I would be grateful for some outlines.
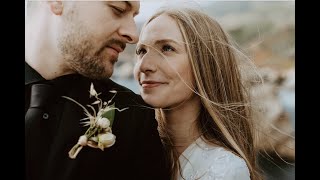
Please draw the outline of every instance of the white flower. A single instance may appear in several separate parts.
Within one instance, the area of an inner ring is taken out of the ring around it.
[[[104,118],[100,117],[97,122],[97,125],[101,127],[101,128],[105,128],[104,129],[109,127],[110,126],[110,122],[109,119],[102,117]]]
[[[98,142],[98,137],[94,136],[92,137],[90,137],[89,140],[91,141]]]
[[[97,93],[95,89],[94,88],[93,83],[91,83],[90,88],[90,97],[95,96],[97,96]]]
[[[87,142],[88,139],[86,135],[83,135],[79,137],[78,144],[82,146],[84,146],[88,143]]]
[[[108,133],[100,134],[98,136],[98,147],[103,150],[103,148],[109,147],[113,145],[115,143],[116,137],[116,136],[111,133],[107,132]]]
[[[94,148],[99,148],[103,151],[105,147],[106,148],[110,147],[115,144],[116,136],[112,132],[112,123],[114,119],[114,114],[116,110],[120,112],[125,110],[129,108],[120,109],[115,107],[115,103],[111,104],[113,99],[117,93],[114,89],[109,92],[114,93],[112,98],[106,102],[102,100],[102,99],[98,97],[101,93],[97,93],[94,87],[93,83],[91,83],[89,92],[91,97],[95,97],[97,99],[92,103],[87,105],[90,109],[88,109],[84,106],[75,100],[71,98],[66,96],[61,96],[73,102],[78,105],[84,110],[86,117],[81,119],[81,124],[84,124],[84,126],[89,126],[85,134],[79,137],[78,141],[71,149],[68,153],[71,159],[75,159],[80,151],[84,146],[88,146]],[[93,106],[97,106],[98,110]],[[90,110],[91,108],[92,112],[88,111]]]

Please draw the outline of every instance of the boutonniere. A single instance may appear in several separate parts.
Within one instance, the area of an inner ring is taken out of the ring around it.
[[[91,82],[90,91],[90,98],[95,96],[96,100],[90,105],[86,105],[92,110],[91,114],[88,109],[75,100],[71,98],[66,96],[61,96],[77,104],[84,110],[86,117],[80,120],[80,123],[88,127],[87,131],[83,135],[79,137],[78,141],[71,149],[68,154],[71,159],[75,159],[80,151],[84,146],[88,146],[94,148],[100,148],[103,152],[104,148],[110,147],[114,144],[116,140],[116,136],[112,132],[112,126],[114,119],[115,110],[118,110],[120,112],[125,110],[129,108],[119,109],[115,107],[115,103],[110,104],[117,93],[115,90],[108,91],[114,94],[112,98],[109,101],[105,102],[98,97],[101,93],[97,93],[92,83]],[[99,107],[97,112],[93,106]]]

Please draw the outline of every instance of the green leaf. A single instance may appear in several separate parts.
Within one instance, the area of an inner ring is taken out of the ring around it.
[[[115,109],[111,109],[113,110],[110,110],[102,114],[101,116],[106,118],[109,119],[110,123],[110,127],[112,127],[114,119],[115,113]],[[114,108],[115,107],[115,103],[111,104],[113,105],[109,105],[109,107]]]

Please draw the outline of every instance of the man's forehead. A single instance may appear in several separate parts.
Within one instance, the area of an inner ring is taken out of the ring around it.
[[[70,2],[74,3],[73,2],[75,3],[80,2],[97,2],[101,1],[99,2],[112,3],[123,3],[128,7],[130,8],[130,11],[132,11],[134,15],[138,15],[139,14],[140,6],[140,1],[125,1],[117,0],[113,1],[107,0],[98,0],[100,1],[94,0],[89,0],[85,1],[81,0],[73,0]]]

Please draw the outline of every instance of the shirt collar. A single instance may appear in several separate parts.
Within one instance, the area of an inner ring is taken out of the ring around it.
[[[26,85],[37,82],[41,81],[45,81],[45,79],[35,70],[25,62],[25,85]]]

